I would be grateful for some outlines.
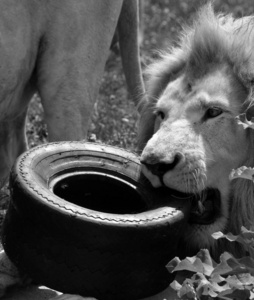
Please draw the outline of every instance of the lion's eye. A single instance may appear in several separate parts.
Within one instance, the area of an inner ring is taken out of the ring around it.
[[[209,108],[206,112],[206,118],[214,118],[218,116],[223,113],[223,110],[220,108],[216,107],[213,107]]]
[[[160,111],[157,111],[156,114],[156,116],[160,118],[162,121],[165,117],[165,116],[164,112]]]

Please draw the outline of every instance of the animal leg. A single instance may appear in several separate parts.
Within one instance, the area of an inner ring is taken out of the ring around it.
[[[79,1],[79,9],[69,7],[63,7],[60,2],[59,9],[62,14],[52,17],[52,30],[46,33],[46,40],[41,52],[38,67],[38,90],[42,99],[49,136],[49,141],[66,140],[81,140],[86,138],[93,109],[94,104],[96,100],[100,81],[103,74],[105,64],[109,51],[111,41],[115,30],[122,3],[122,1],[116,0],[108,2],[103,0],[97,1],[90,0],[88,1]]]
[[[0,122],[0,187],[2,187],[6,182],[8,178],[9,172],[14,162],[18,155],[19,155],[27,149],[27,144],[25,132],[25,128],[27,108],[23,113],[16,117],[7,121],[7,120]]]

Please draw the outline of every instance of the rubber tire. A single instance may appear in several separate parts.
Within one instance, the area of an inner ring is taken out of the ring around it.
[[[73,293],[105,300],[122,299],[138,299],[155,294],[167,287],[173,276],[164,268],[168,261],[176,255],[177,241],[182,232],[189,208],[186,202],[172,200],[169,205],[168,196],[163,191],[152,189],[148,182],[142,179],[139,159],[135,154],[119,148],[94,143],[76,142],[61,142],[42,145],[28,151],[19,157],[11,172],[10,181],[11,198],[8,210],[3,225],[3,246],[8,256],[21,271],[27,274],[37,282],[64,293]],[[132,185],[150,208],[146,211],[134,214],[113,214],[92,210],[67,201],[57,196],[52,190],[52,182],[59,177],[72,175],[76,172],[84,172],[89,169],[106,175],[111,174]],[[157,208],[152,206],[159,201],[161,203]]]

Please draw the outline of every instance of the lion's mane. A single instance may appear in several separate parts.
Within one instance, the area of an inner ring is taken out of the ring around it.
[[[154,107],[160,95],[170,81],[176,78],[178,73],[188,68],[194,78],[208,72],[211,65],[218,65],[227,63],[234,74],[246,89],[247,98],[239,99],[239,105],[241,105],[243,113],[252,105],[254,98],[254,93],[253,89],[254,83],[254,17],[247,17],[236,19],[231,15],[216,14],[210,2],[200,9],[194,20],[190,26],[185,26],[176,45],[161,53],[160,57],[148,67],[146,74],[147,78],[147,95],[140,104],[140,109],[141,113],[140,118],[138,140],[138,148],[141,151],[153,134],[155,117],[154,112]],[[242,225],[248,228],[254,225],[254,184],[252,181],[243,179],[234,179],[231,183],[230,215],[227,227],[225,231],[238,234]],[[254,167],[254,129],[247,129],[249,137],[249,167]],[[235,253],[239,252],[236,245],[220,240],[217,244],[220,250],[228,249]]]

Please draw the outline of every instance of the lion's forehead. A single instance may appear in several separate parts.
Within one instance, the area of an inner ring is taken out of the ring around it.
[[[232,92],[234,88],[232,84],[232,78],[228,74],[227,70],[223,67],[220,69],[211,71],[202,78],[195,78],[186,80],[187,74],[185,74],[168,84],[159,98],[156,105],[157,109],[161,109],[169,112],[169,114],[177,118],[182,114],[203,114],[209,107],[216,106],[221,106],[235,114],[239,113],[239,101],[238,97],[232,97]],[[191,92],[186,89],[187,82],[191,82],[192,90]]]

